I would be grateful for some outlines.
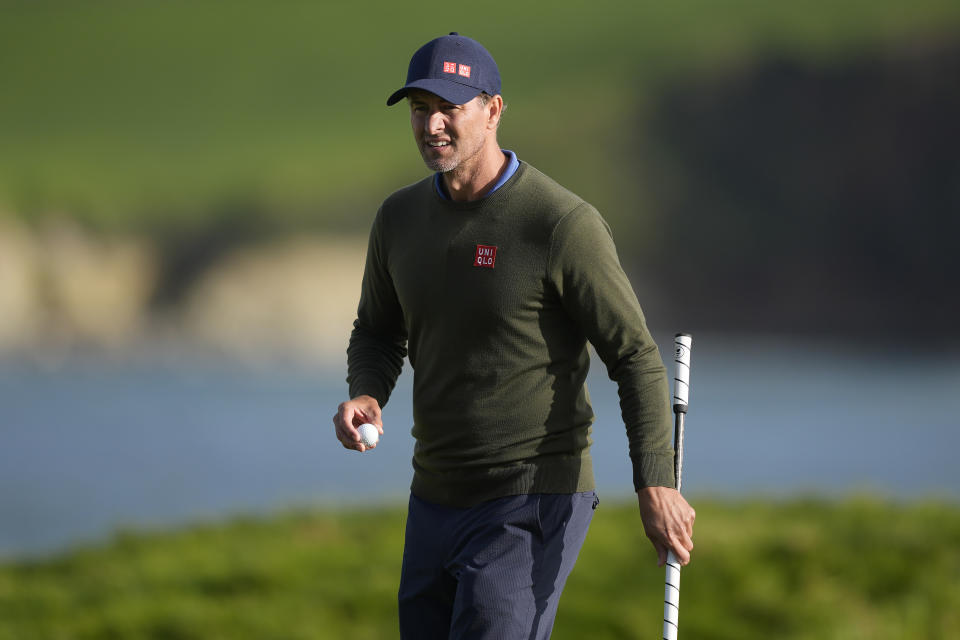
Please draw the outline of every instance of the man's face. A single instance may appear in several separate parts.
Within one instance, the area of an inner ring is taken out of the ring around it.
[[[477,157],[484,144],[488,130],[488,113],[479,96],[462,105],[453,104],[432,93],[421,90],[411,90],[408,95],[413,133],[421,154],[428,168],[434,171],[449,172]]]

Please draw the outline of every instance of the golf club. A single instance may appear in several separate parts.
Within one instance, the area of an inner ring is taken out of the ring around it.
[[[689,334],[676,334],[674,342],[675,350],[675,370],[673,404],[673,410],[675,414],[675,433],[674,437],[675,459],[675,472],[676,490],[681,491],[683,457],[684,421],[688,405],[690,365],[692,338]],[[669,550],[666,565],[663,634],[663,640],[676,640],[678,636],[680,581],[681,564],[673,552]]]

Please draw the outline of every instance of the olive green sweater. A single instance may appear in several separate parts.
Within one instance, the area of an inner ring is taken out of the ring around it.
[[[386,405],[407,354],[414,371],[413,394],[414,477],[411,491],[421,499],[452,506],[469,506],[491,498],[528,493],[568,493],[595,488],[589,449],[593,415],[585,383],[589,364],[588,341],[593,345],[618,387],[636,486],[673,486],[672,426],[665,370],[634,293],[620,265],[608,226],[594,208],[525,162],[514,176],[487,198],[469,202],[447,201],[436,194],[432,176],[391,195],[382,205],[372,227],[358,312],[347,353],[350,396],[369,395]]]

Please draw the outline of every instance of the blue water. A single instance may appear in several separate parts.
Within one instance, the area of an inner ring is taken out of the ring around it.
[[[341,371],[314,370],[276,363],[255,367],[203,356],[181,359],[78,357],[50,366],[0,361],[0,556],[42,553],[105,537],[119,527],[163,527],[238,513],[267,513],[293,506],[324,504],[347,505],[403,501],[410,481],[410,373],[407,368],[384,415],[385,435],[374,452],[362,455],[343,450],[333,436],[331,415],[346,393]],[[960,471],[954,457],[960,445],[960,358],[893,350],[854,349],[815,343],[745,342],[695,337],[683,488],[688,495],[786,495],[809,491],[832,496],[862,490],[899,498],[960,497]],[[597,361],[588,382],[597,415],[593,450],[599,491],[609,498],[629,495],[632,480],[615,388]]]

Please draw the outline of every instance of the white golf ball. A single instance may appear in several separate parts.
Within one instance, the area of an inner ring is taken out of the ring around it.
[[[376,426],[366,422],[358,427],[358,431],[361,438],[361,441],[365,447],[373,447],[378,441],[379,437],[379,433]]]

